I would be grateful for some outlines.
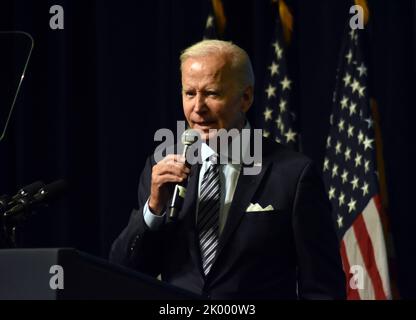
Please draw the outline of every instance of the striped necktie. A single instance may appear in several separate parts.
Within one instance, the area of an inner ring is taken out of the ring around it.
[[[204,174],[200,190],[199,206],[197,224],[202,261],[203,265],[203,269],[206,275],[208,274],[212,266],[218,244],[219,234],[219,220],[220,198],[219,164],[217,162],[218,158],[217,154],[209,157],[210,165]]]

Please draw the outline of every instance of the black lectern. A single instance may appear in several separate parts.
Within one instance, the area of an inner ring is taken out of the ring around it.
[[[118,266],[109,263],[105,260],[71,249],[60,248],[62,249],[10,249],[0,250],[0,299],[44,300],[89,299],[112,299],[165,300],[199,299],[202,298],[189,292],[162,282],[143,274]]]

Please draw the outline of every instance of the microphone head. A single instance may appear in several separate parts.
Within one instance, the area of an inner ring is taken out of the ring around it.
[[[186,129],[188,130],[184,131],[181,137],[182,144],[185,145],[189,146],[196,142],[200,137],[200,135],[196,130],[192,129]]]

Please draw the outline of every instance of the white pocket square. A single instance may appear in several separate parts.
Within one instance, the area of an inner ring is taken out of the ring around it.
[[[264,208],[262,206],[257,203],[254,204],[250,203],[251,204],[247,207],[246,212],[258,212],[273,211],[274,209],[272,205],[270,205]]]

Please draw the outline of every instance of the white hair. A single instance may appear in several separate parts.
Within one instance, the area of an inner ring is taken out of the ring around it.
[[[240,87],[243,91],[248,85],[254,87],[254,73],[250,59],[246,51],[231,42],[216,40],[203,40],[189,47],[183,51],[180,57],[181,64],[181,68],[186,59],[191,58],[208,56],[209,55],[215,54],[224,56],[229,62],[232,70],[236,76],[236,79],[239,83]]]

